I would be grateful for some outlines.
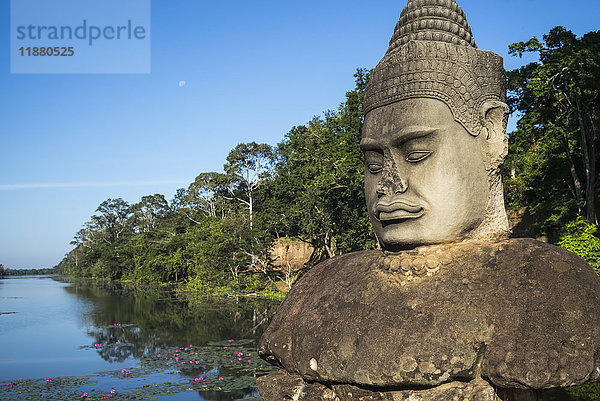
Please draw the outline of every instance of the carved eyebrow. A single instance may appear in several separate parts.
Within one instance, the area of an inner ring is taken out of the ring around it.
[[[397,132],[393,133],[393,137],[391,142],[394,147],[398,146],[410,140],[425,137],[435,133],[439,130],[431,127],[415,126],[411,126],[403,129]]]
[[[396,132],[392,133],[391,145],[396,147],[407,141],[428,136],[438,132],[437,128],[418,126],[410,126]],[[363,151],[380,151],[383,146],[382,140],[367,137],[362,139],[360,143],[360,149]]]
[[[380,151],[381,147],[380,142],[374,139],[370,138],[362,138],[360,142],[360,148],[363,152],[370,151]]]

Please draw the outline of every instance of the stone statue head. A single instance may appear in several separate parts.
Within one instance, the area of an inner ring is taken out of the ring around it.
[[[365,117],[361,145],[365,158],[365,191],[369,215],[379,241],[384,250],[396,251],[417,246],[473,238],[500,237],[508,235],[508,223],[504,208],[501,169],[507,150],[506,126],[508,111],[505,101],[505,79],[502,58],[494,53],[477,49],[464,13],[455,0],[410,0],[401,15],[387,52],[375,69],[366,90],[364,105]]]

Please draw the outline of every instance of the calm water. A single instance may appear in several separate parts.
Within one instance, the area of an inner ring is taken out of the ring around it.
[[[156,361],[148,361],[148,357],[174,352],[170,347],[196,347],[203,356],[214,352],[228,352],[243,343],[246,354],[243,361],[256,370],[262,368],[255,356],[248,356],[265,328],[278,303],[273,301],[252,299],[205,301],[188,301],[174,298],[165,290],[136,287],[132,285],[98,285],[90,283],[65,283],[50,277],[22,277],[0,279],[0,384],[19,380],[91,375],[110,371],[113,376],[102,374],[94,380],[112,388],[123,387],[124,379],[117,375],[124,369],[134,371],[131,375],[127,374],[128,384],[134,386],[163,381],[168,373],[169,382],[187,383],[195,377],[222,377],[222,382],[244,375],[256,376],[256,372],[249,373],[248,366],[237,368],[232,362],[241,363],[225,354],[209,358],[211,362],[193,362],[195,370],[180,368],[174,370],[175,354],[165,357],[164,368],[157,369]],[[158,399],[230,400],[239,399],[255,394],[249,384],[247,389],[234,389],[227,395],[225,391],[182,393]],[[141,368],[146,368],[145,374],[134,375]],[[108,377],[119,377],[111,382]],[[0,399],[6,399],[0,392]]]

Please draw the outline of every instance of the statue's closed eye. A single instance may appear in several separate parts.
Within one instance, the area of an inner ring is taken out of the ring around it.
[[[382,171],[383,167],[383,165],[378,163],[369,163],[368,162],[367,167],[372,174],[377,174]]]
[[[415,163],[419,162],[425,159],[430,156],[433,152],[431,151],[414,151],[410,153],[409,153],[406,159],[408,162]]]

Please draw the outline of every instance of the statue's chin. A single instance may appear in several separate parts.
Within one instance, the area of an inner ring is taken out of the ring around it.
[[[478,219],[463,225],[449,226],[451,225],[441,223],[436,225],[430,224],[424,219],[397,219],[399,220],[379,221],[373,225],[382,249],[386,251],[396,252],[415,248],[415,247],[447,243],[482,237],[488,237],[478,235],[480,225],[484,219]]]

